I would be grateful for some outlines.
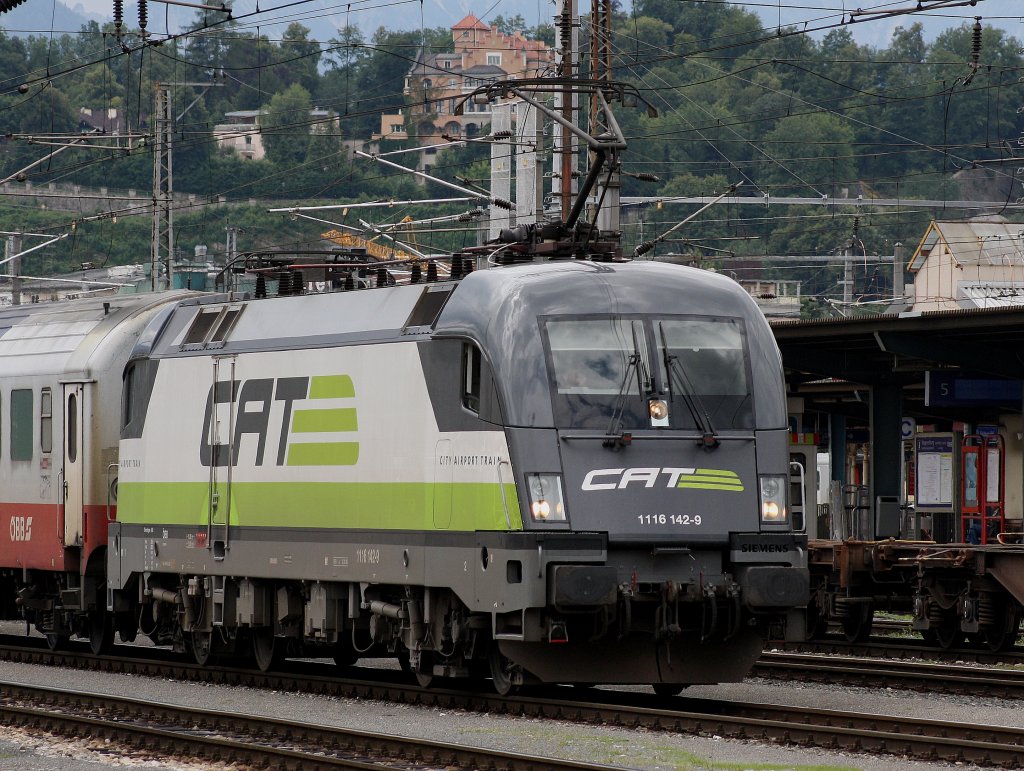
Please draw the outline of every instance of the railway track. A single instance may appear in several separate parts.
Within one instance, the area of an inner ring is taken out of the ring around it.
[[[765,652],[755,666],[752,675],[779,680],[877,687],[892,687],[925,692],[984,696],[1007,699],[1024,699],[1024,670],[1004,668],[997,669],[941,663],[813,654]]]
[[[934,661],[938,663],[972,663],[984,665],[1024,665],[1024,649],[1017,647],[1004,651],[994,652],[982,647],[966,647],[947,649],[932,645],[921,639],[884,637],[872,637],[868,641],[851,643],[840,637],[830,637],[800,642],[779,642],[770,644],[773,650],[795,653],[858,657],[878,659],[913,659]]]
[[[66,657],[42,648],[4,649],[0,653],[10,659],[206,682],[380,700],[442,708],[525,716],[534,718],[743,739],[843,751],[885,753],[916,759],[1006,767],[1024,767],[1024,728],[976,725],[838,710],[810,709],[804,707],[681,697],[666,699],[638,692],[549,688],[511,698],[452,688],[423,689],[411,684],[401,672],[387,670],[349,669],[338,673],[333,666],[290,660],[286,671],[264,673],[227,667],[206,668],[151,658],[154,651],[144,651],[150,658],[123,655],[111,660],[73,651]]]
[[[421,769],[484,768],[508,771],[532,771],[537,768],[558,771],[599,771],[615,767],[464,746],[458,744],[415,739],[223,711],[208,710],[94,693],[5,682],[0,683],[0,720],[5,725],[45,731],[75,738],[85,736],[114,743],[145,753],[275,769],[377,769],[384,768]]]

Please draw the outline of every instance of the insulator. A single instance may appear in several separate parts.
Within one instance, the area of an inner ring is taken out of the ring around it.
[[[514,204],[506,199],[494,198],[491,202],[492,205],[502,209],[511,210],[514,208]]]
[[[355,287],[354,277],[352,272],[348,272],[345,277],[344,282],[344,291],[353,291]]]
[[[637,180],[643,181],[656,182],[660,181],[660,177],[655,174],[651,173],[642,172],[634,175]]]
[[[144,32],[147,28],[148,16],[147,0],[139,0],[138,5],[138,17],[140,30]]]
[[[634,252],[634,256],[638,257],[646,253],[655,247],[655,243],[648,241],[640,244],[635,248]]]
[[[265,298],[267,294],[266,280],[265,275],[261,273],[256,276],[255,296],[259,299]]]
[[[558,30],[561,44],[560,49],[567,52],[571,46],[573,20],[571,15],[568,11],[564,11],[558,18]]]
[[[387,285],[388,279],[388,274],[386,268],[379,268],[376,273],[376,283],[377,287],[383,287]]]
[[[470,257],[466,257],[463,261],[463,272],[464,276],[469,275],[474,269],[474,260]]]
[[[412,266],[411,271],[411,277],[410,279],[411,283],[415,284],[419,283],[422,279],[422,270],[421,266],[419,262],[415,262]]]
[[[299,295],[304,293],[305,285],[303,274],[300,270],[295,270],[292,274],[292,279],[291,286],[292,294]]]
[[[0,0],[0,12],[7,12],[20,5],[25,1],[23,0]]]
[[[117,36],[120,36],[123,25],[124,7],[124,0],[113,0],[113,13],[115,32]]]
[[[972,50],[971,57],[973,66],[978,67],[982,45],[982,32],[981,17],[976,17],[972,30]]]
[[[463,273],[462,266],[463,262],[461,254],[457,253],[452,255],[451,268],[451,278],[457,280],[461,278]]]
[[[436,282],[438,280],[438,276],[437,267],[435,262],[432,261],[428,263],[427,272],[427,282],[430,283]]]
[[[512,139],[514,135],[512,131],[508,130],[504,130],[500,131],[494,132],[490,135],[493,140]]]
[[[286,273],[280,273],[277,277],[277,296],[287,296],[290,291],[290,282],[288,278],[288,274]]]

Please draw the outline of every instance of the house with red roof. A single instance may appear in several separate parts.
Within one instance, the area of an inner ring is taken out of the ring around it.
[[[527,39],[521,30],[510,35],[500,32],[495,25],[488,26],[472,13],[452,26],[452,51],[443,53],[420,51],[405,80],[404,93],[408,104],[401,112],[381,115],[380,132],[373,136],[374,140],[386,139],[413,140],[425,148],[420,159],[420,169],[426,169],[433,165],[437,145],[452,140],[471,138],[481,133],[490,122],[491,105],[465,102],[462,115],[455,115],[456,107],[466,95],[481,85],[497,80],[541,77],[554,69],[555,52],[542,41]]]

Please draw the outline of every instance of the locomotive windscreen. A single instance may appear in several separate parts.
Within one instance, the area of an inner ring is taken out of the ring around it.
[[[721,431],[754,428],[754,417],[744,325],[741,319],[675,316],[587,316],[550,318],[543,322],[551,374],[555,418],[557,427],[626,431],[657,427]],[[668,406],[666,415],[653,417],[651,399],[662,399]]]

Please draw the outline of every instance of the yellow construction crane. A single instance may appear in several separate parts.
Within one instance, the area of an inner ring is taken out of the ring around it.
[[[320,236],[334,243],[347,248],[358,248],[365,249],[367,254],[379,260],[406,259],[414,259],[415,255],[394,247],[377,243],[376,238],[366,239],[353,234],[332,229]]]

